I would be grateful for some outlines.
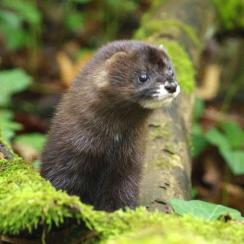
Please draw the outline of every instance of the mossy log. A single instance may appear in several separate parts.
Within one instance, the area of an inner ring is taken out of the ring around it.
[[[190,146],[189,144],[190,138],[192,107],[194,98],[195,70],[197,68],[203,42],[207,34],[208,26],[213,22],[214,10],[209,1],[195,0],[186,0],[176,1],[172,1],[166,1],[162,4],[160,1],[156,1],[151,11],[143,17],[141,28],[135,33],[135,38],[149,41],[155,44],[164,46],[172,60],[176,71],[176,75],[181,87],[181,96],[171,108],[157,111],[149,124],[149,134],[144,173],[140,191],[140,196],[141,205],[147,206],[150,210],[157,209],[168,212],[169,208],[167,204],[168,200],[173,198],[188,199],[191,197],[191,183],[190,179],[191,175]]]
[[[55,189],[36,172],[22,159],[17,156],[0,140],[0,242],[11,243],[38,243],[42,242],[53,243],[75,243],[100,241],[106,243],[179,243],[186,241],[193,243],[243,243],[243,229],[241,225],[219,222],[206,222],[188,217],[178,217],[174,215],[168,215],[158,211],[149,212],[144,208],[139,208],[135,210],[119,211],[112,213],[107,213],[100,211],[94,211],[91,207],[84,204],[76,197],[69,196],[64,192]],[[149,130],[148,147],[145,162],[145,172],[141,188],[141,204],[150,209],[167,210],[168,207],[164,203],[171,198],[182,198],[186,199],[190,197],[190,176],[189,141],[192,104],[192,95],[194,88],[194,73],[201,47],[201,42],[206,32],[206,22],[211,19],[212,11],[207,1],[192,0],[172,1],[156,1],[150,12],[144,18],[141,29],[139,29],[135,37],[139,39],[143,39],[158,45],[163,44],[167,49],[173,61],[183,92],[179,100],[169,109],[165,111],[158,111],[149,123]],[[187,12],[190,7],[191,13]],[[201,4],[206,4],[205,8]]]

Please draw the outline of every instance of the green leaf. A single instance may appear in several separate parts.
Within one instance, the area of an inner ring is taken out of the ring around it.
[[[229,164],[234,174],[239,175],[244,174],[244,151],[234,151],[232,154],[233,160],[231,164]]]
[[[12,27],[13,28],[20,28],[21,26],[21,24],[22,18],[16,14],[9,11],[5,11],[1,10],[0,13],[0,24],[4,25],[8,25]]]
[[[232,218],[234,220],[239,220],[244,219],[241,215],[242,214],[238,211],[234,209],[220,205],[210,203],[198,200],[192,200],[188,201],[176,199],[172,199],[169,203],[177,214],[182,215],[189,215],[200,218],[200,219],[209,220],[216,220],[222,218],[220,217],[228,216]]]
[[[29,35],[27,32],[23,31],[19,31],[19,28],[14,28],[8,25],[2,25],[1,27],[0,25],[0,30],[3,34],[4,32],[4,40],[7,48],[11,50],[16,50],[22,47],[26,44],[26,40],[28,39]]]
[[[22,18],[18,15],[9,11],[0,11],[0,30],[3,34],[5,44],[9,49],[13,49],[13,50],[17,49],[21,47],[25,44],[25,40],[27,39],[27,32],[21,29]]]
[[[11,111],[5,110],[0,110],[0,123],[1,137],[2,137],[4,141],[9,142],[13,137],[14,136],[16,131],[21,129],[22,127],[21,125],[17,123],[12,121],[13,119],[13,114]]]
[[[0,81],[1,91],[0,102],[0,106],[3,106],[9,104],[11,96],[15,93],[25,90],[30,84],[32,79],[24,70],[20,69],[12,69],[14,70],[5,71],[1,71],[0,74]]]
[[[210,143],[218,147],[220,153],[227,163],[234,174],[239,175],[244,174],[244,152],[240,150],[233,150],[229,141],[226,136],[216,129],[213,129],[209,130],[205,137]],[[232,132],[231,136],[237,132],[234,133]],[[234,140],[234,137],[231,139]]]
[[[205,137],[208,141],[210,143],[218,147],[219,149],[224,150],[228,150],[230,149],[230,145],[228,141],[224,135],[218,130],[214,128],[210,130],[206,133]]]
[[[223,131],[228,141],[232,148],[236,148],[237,149],[243,147],[244,147],[244,131],[237,123],[233,122],[223,122],[220,127]]]
[[[10,49],[15,50],[23,47],[24,46],[30,47],[32,43],[30,42],[35,42],[38,34],[41,29],[41,18],[42,20],[41,12],[33,1],[7,0],[0,0],[0,31],[3,35],[3,37],[6,46]]]
[[[77,12],[72,12],[68,14],[65,19],[65,24],[69,30],[74,31],[76,31],[80,29],[83,29],[84,25],[84,17],[81,13]]]
[[[41,152],[45,142],[46,142],[46,136],[42,134],[38,133],[29,133],[31,134],[26,134],[18,136],[15,138],[15,142],[22,144],[24,144],[32,147],[38,151],[39,152]]]
[[[239,150],[234,151],[230,150],[221,150],[221,154],[225,160],[228,164],[230,168],[235,175],[240,175],[244,174],[244,152]]]
[[[25,1],[11,0],[12,1],[6,0],[2,0],[2,5],[7,8],[9,8],[19,15],[24,20],[33,25],[39,25],[41,21],[41,11],[35,6],[34,2],[29,1]]]

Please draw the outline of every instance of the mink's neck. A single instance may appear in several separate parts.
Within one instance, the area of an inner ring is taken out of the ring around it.
[[[144,127],[148,118],[152,111],[147,109],[142,108],[139,104],[116,98],[117,97],[107,99],[106,97],[99,97],[98,94],[94,94],[88,92],[88,93],[75,95],[71,93],[68,96],[66,109],[68,113],[73,112],[76,118],[76,123],[78,123],[84,128],[86,128],[90,131],[96,131],[103,134],[108,132],[111,133],[115,133],[120,130],[121,131],[141,131]],[[72,96],[72,99],[69,97]]]
[[[98,104],[97,104],[93,107],[95,115],[99,117],[101,119],[109,124],[111,123],[112,124],[117,123],[121,125],[122,127],[124,126],[130,128],[138,128],[145,123],[151,112],[150,110],[146,110],[139,105],[140,104],[125,102],[127,101],[113,101],[115,102],[107,101],[103,101],[102,103]]]

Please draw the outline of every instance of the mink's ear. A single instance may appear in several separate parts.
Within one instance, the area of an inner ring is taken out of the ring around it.
[[[114,64],[120,62],[118,63],[122,63],[127,59],[128,55],[126,52],[120,51],[121,52],[117,52],[110,57],[105,63],[105,64],[107,67],[111,67]]]
[[[155,49],[150,49],[148,53],[148,58],[150,62],[156,64],[160,67],[165,67],[168,59],[169,59],[167,53],[162,48],[159,48]]]
[[[105,69],[101,70],[94,80],[97,87],[101,89],[104,89],[109,86],[108,75],[118,64],[122,64],[126,61],[128,56],[126,52],[120,51],[122,52],[117,52],[110,57],[110,58],[105,61]]]

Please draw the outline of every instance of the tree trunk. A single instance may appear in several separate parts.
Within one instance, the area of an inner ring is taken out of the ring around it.
[[[177,50],[170,49],[169,54],[173,61],[176,71],[176,75],[181,85],[182,91],[181,95],[176,102],[171,108],[162,110],[155,112],[154,117],[150,120],[149,127],[149,135],[146,153],[144,173],[142,183],[140,189],[140,204],[146,206],[149,210],[157,209],[163,211],[169,211],[168,201],[173,198],[184,199],[189,199],[191,196],[191,171],[190,148],[191,119],[194,94],[194,89],[186,89],[193,81],[185,79],[184,74],[189,71],[183,70],[181,74],[177,74],[177,69],[181,71],[181,67],[183,60],[177,60],[178,56]],[[187,53],[195,68],[198,66],[202,44],[208,34],[208,28],[212,23],[214,15],[213,8],[209,1],[195,0],[171,0],[161,4],[155,4],[151,11],[145,17],[142,22],[142,27],[136,32],[136,38],[147,40],[155,44],[166,43],[166,48],[172,43],[176,44],[182,48]]]

